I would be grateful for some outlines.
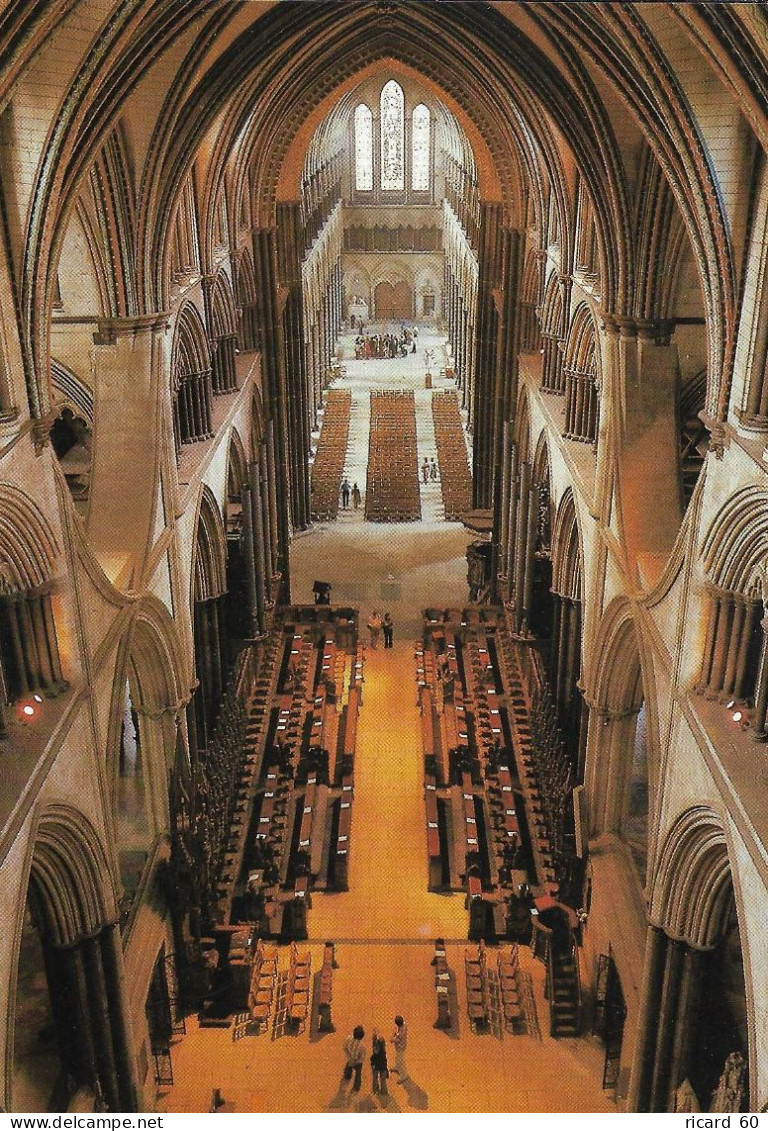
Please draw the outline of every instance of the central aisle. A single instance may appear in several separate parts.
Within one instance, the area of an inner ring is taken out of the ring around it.
[[[417,941],[442,936],[456,938],[465,936],[467,915],[462,895],[440,895],[427,892],[426,836],[419,712],[415,700],[413,647],[409,640],[390,650],[367,648],[363,702],[358,725],[348,893],[314,895],[309,927],[314,938]]]

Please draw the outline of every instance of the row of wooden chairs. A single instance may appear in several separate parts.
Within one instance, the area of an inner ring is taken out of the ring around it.
[[[267,943],[260,939],[257,943],[253,958],[248,1001],[248,1008],[251,1020],[259,1032],[268,1026],[276,989],[278,967],[278,951],[276,945]]]
[[[485,942],[481,940],[477,947],[465,948],[465,972],[468,1014],[471,1028],[474,1032],[485,1027],[488,1023],[491,1011],[491,996],[488,975]]]
[[[311,954],[309,950],[299,951],[295,942],[292,942],[285,1005],[285,1020],[294,1029],[300,1032],[306,1027],[306,1023],[309,1012],[309,1006],[311,986]]]
[[[497,956],[498,973],[505,1024],[510,1030],[514,1030],[516,1023],[523,1017],[519,979],[520,972],[519,965],[519,952],[517,943],[500,947]]]
[[[414,395],[412,390],[371,392],[371,414],[365,512],[366,519],[373,521],[411,521],[421,518],[421,505],[418,475],[418,453]]]
[[[326,395],[324,418],[311,475],[311,515],[314,521],[330,520],[337,517],[341,484],[347,452],[351,403],[351,392],[343,390],[331,390]]]
[[[468,462],[468,456],[456,394],[449,391],[433,394],[431,402],[437,449],[445,517],[447,521],[459,521],[472,507],[472,478]]]
[[[318,1030],[323,1031],[333,1031],[333,1026],[331,1017],[333,980],[333,972],[337,965],[335,957],[335,944],[331,941],[327,941],[324,946],[323,961],[320,976],[318,1004]]]

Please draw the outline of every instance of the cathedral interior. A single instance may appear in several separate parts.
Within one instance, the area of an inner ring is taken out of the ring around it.
[[[0,1111],[762,1112],[768,1104],[768,756],[768,25],[763,4],[420,0],[7,0],[0,13]],[[362,1089],[345,1079],[346,1037],[365,1027]],[[389,1087],[374,1089],[368,1062],[375,1029],[389,1052]],[[390,1042],[396,1014],[407,1019],[407,1052]]]

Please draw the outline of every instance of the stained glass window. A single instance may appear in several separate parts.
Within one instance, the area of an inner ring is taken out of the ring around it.
[[[360,191],[371,191],[373,187],[373,118],[371,110],[365,104],[361,104],[356,107],[354,120],[355,126],[355,181],[356,189]]]
[[[430,112],[427,106],[420,103],[414,110],[412,116],[412,187],[414,191],[427,191],[429,187],[430,126]]]
[[[405,186],[404,167],[404,97],[402,88],[392,79],[383,87],[380,100],[381,158],[381,190],[403,190]]]

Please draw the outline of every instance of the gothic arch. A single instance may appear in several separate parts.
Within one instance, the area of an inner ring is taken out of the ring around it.
[[[584,302],[579,304],[573,312],[566,342],[564,361],[566,368],[585,373],[590,373],[595,377],[599,377],[599,351],[597,347],[597,329],[594,317],[588,304]]]
[[[582,568],[583,554],[579,527],[573,493],[569,487],[562,497],[558,506],[553,534],[552,556],[553,560],[553,591],[562,596],[578,602],[582,601]]]
[[[211,317],[210,334],[211,338],[217,338],[236,333],[237,327],[235,306],[231,283],[227,273],[221,268],[216,274],[211,293]]]
[[[0,583],[11,590],[26,591],[38,588],[50,581],[54,573],[54,564],[59,552],[58,543],[47,521],[34,503],[24,492],[9,484],[1,484],[0,489]]]
[[[647,689],[641,657],[640,641],[631,606],[622,598],[616,598],[605,611],[598,631],[594,652],[597,662],[590,676],[590,728],[586,775],[592,834],[616,833],[632,850],[630,855],[637,870],[641,888],[645,886],[649,854],[648,832],[654,812],[657,757],[655,698]]]
[[[244,448],[237,429],[233,427],[230,436],[227,459],[227,482],[225,512],[232,503],[239,503],[242,493],[243,486],[247,483],[247,463]]]
[[[724,590],[741,593],[760,592],[768,580],[765,573],[768,566],[768,491],[755,487],[746,487],[735,494],[720,511],[711,524],[703,543],[702,558],[705,572],[713,584]]]
[[[716,946],[726,931],[734,894],[726,837],[719,815],[705,806],[699,806],[683,812],[671,826],[660,851],[651,894],[649,918],[671,937],[684,942],[699,950],[709,950]]]
[[[552,271],[545,284],[540,316],[541,330],[542,334],[548,334],[556,338],[565,338],[567,334],[566,312],[564,306],[561,288],[557,273]]]
[[[198,512],[195,536],[192,575],[192,601],[202,602],[219,597],[226,592],[226,545],[221,512],[209,487],[203,485]]]
[[[209,346],[200,312],[191,300],[187,300],[182,306],[177,314],[171,353],[171,368],[172,378],[175,386],[185,378],[208,372],[211,364]]]
[[[100,840],[88,819],[80,812],[69,806],[54,805],[45,809],[36,820],[32,841],[32,852],[29,879],[31,901],[36,919],[55,947],[67,947],[96,934],[103,926],[114,922],[117,914],[112,883],[106,857]]]
[[[52,402],[57,406],[65,405],[71,407],[73,411],[81,415],[92,425],[94,416],[93,392],[75,372],[52,356],[50,362],[50,377],[52,393]]]

